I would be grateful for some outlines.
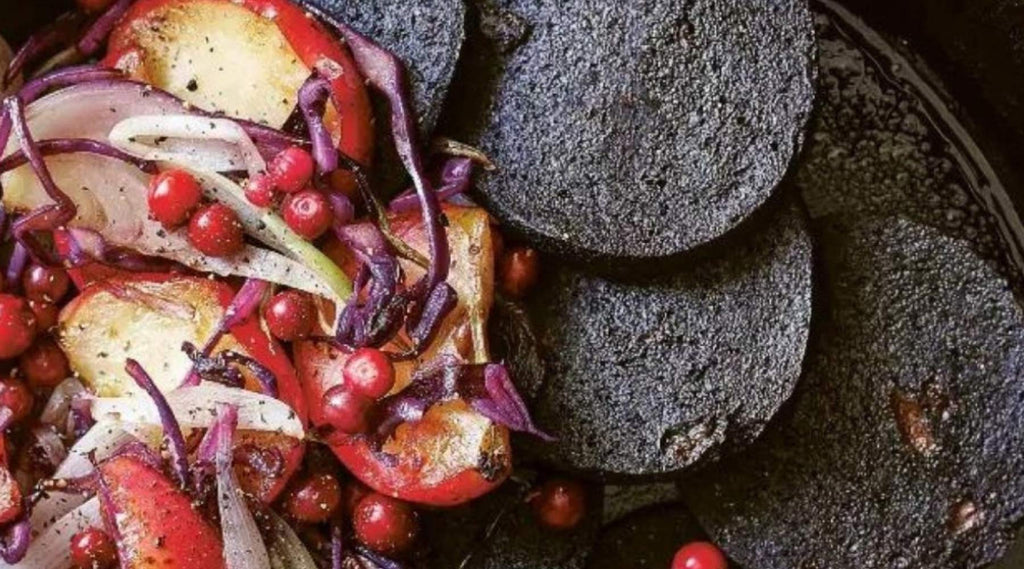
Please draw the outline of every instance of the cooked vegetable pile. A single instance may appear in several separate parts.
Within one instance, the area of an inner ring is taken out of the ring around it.
[[[482,154],[454,143],[455,154],[423,152],[401,60],[344,24],[315,19],[287,0],[90,0],[30,38],[6,65],[0,131],[2,202],[0,360],[8,376],[0,387],[0,422],[7,433],[0,448],[0,555],[8,566],[27,568],[89,567],[278,568],[398,567],[417,562],[419,518],[413,505],[454,506],[484,495],[507,479],[513,466],[509,430],[551,439],[534,424],[507,368],[489,356],[487,330],[499,258],[507,293],[524,295],[537,280],[536,253],[503,244],[488,215],[464,196]],[[411,186],[389,203],[372,185],[373,128],[368,88],[386,100],[393,146]],[[557,527],[574,527],[583,515],[583,502],[540,491],[537,514]]]

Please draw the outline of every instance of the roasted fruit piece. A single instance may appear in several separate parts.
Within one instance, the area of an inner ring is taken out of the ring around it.
[[[383,453],[375,451],[365,438],[341,436],[332,439],[332,448],[344,464],[365,483],[381,493],[420,503],[448,506],[466,502],[491,490],[507,477],[512,462],[508,430],[492,422],[458,398],[430,408],[420,422],[402,424],[382,448]],[[396,363],[395,393],[409,385],[415,369],[446,354],[464,363],[489,362],[486,333],[486,324],[493,298],[493,252],[490,219],[482,209],[449,206],[444,209],[449,222],[447,234],[452,254],[451,271],[448,282],[458,293],[459,302],[446,319],[434,341],[417,360]],[[296,343],[295,358],[314,426],[327,425],[321,404],[325,393],[332,387],[341,384],[348,355],[322,342]],[[400,215],[391,220],[394,231],[416,250],[425,253],[427,248],[418,215]],[[422,275],[422,269],[407,262],[404,266],[406,282],[413,282]],[[338,246],[329,251],[342,266],[350,266],[345,251]],[[392,346],[387,349],[400,350],[401,346]]]
[[[176,569],[220,569],[224,567],[222,555],[223,546],[219,531],[194,508],[191,498],[155,467],[136,457],[127,455],[106,461],[98,468],[102,514],[109,533],[117,537],[122,569],[144,569],[153,568]]]
[[[166,393],[180,385],[191,367],[191,360],[180,348],[185,341],[200,346],[212,335],[235,292],[228,284],[207,279],[160,274],[156,275],[117,276],[89,286],[64,309],[61,316],[60,338],[73,370],[100,396],[114,397],[141,393],[136,384],[123,370],[126,359],[138,360],[150,372],[159,388]],[[303,445],[300,441],[272,433],[239,433],[239,478],[243,487],[269,502],[278,495],[301,460]],[[231,330],[215,349],[215,353],[229,349],[248,355],[270,370],[277,379],[279,398],[290,405],[301,418],[306,417],[306,406],[294,369],[282,348],[263,331],[257,319],[249,319]],[[268,453],[281,456],[280,468],[261,468]],[[259,390],[259,383],[243,370],[249,390]]]

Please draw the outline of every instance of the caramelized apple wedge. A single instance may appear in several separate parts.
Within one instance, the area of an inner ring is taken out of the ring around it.
[[[215,280],[164,274],[117,276],[88,286],[62,311],[59,330],[61,342],[72,368],[97,395],[111,397],[145,394],[124,371],[124,362],[130,358],[140,362],[161,390],[166,392],[179,386],[191,367],[191,362],[181,349],[183,341],[201,345],[212,335],[235,293],[231,286]],[[269,503],[278,495],[300,463],[304,448],[302,441],[271,433],[239,432],[239,479],[244,488]],[[238,351],[256,359],[276,375],[280,399],[289,404],[304,422],[306,414],[306,405],[295,371],[283,349],[264,332],[255,318],[231,329],[215,349],[215,353],[227,349]],[[243,370],[249,390],[259,390],[259,382]],[[281,461],[267,460],[267,452],[280,456]],[[264,469],[257,466],[278,463],[280,468]]]
[[[190,497],[178,488],[160,471],[136,457],[126,455],[108,460],[97,468],[104,489],[101,493],[101,511],[108,530],[119,538],[120,567],[127,569],[165,568],[170,569],[221,569],[225,566],[222,555],[223,545],[219,531],[194,508]]]
[[[492,422],[460,400],[452,400],[430,409],[420,422],[402,424],[383,448],[383,454],[374,452],[364,438],[339,436],[332,440],[332,449],[349,470],[374,490],[409,501],[438,506],[450,506],[466,502],[486,493],[505,480],[511,468],[511,451],[508,429]],[[493,242],[489,216],[483,209],[446,206],[444,212],[449,222],[447,232],[452,258],[448,283],[458,292],[459,303],[446,318],[432,344],[416,360],[396,364],[396,393],[408,385],[415,370],[443,355],[468,363],[483,363],[489,360],[486,325],[493,299]],[[295,346],[295,359],[314,425],[326,425],[321,405],[324,392],[341,383],[346,354],[322,342],[301,342]],[[395,215],[391,220],[393,230],[414,249],[426,255],[428,250],[419,214]],[[343,267],[351,267],[348,252],[334,244],[327,252]],[[422,275],[422,268],[408,262],[402,262],[407,282],[413,282]],[[401,345],[392,345],[388,349],[400,351]]]
[[[314,19],[288,0],[139,0],[128,12],[112,34],[104,64],[122,69],[137,79],[161,88],[204,109],[223,112],[232,117],[249,119],[277,127],[284,125],[296,106],[298,90],[314,69],[329,77],[334,91],[331,103],[324,119],[340,150],[366,164],[371,157],[373,140],[369,99],[359,74],[347,50]]]

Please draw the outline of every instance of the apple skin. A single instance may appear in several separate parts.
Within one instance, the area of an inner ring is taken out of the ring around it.
[[[402,424],[383,449],[394,458],[394,462],[383,460],[361,438],[334,435],[329,442],[334,453],[353,474],[376,491],[405,500],[432,506],[455,506],[484,495],[502,483],[510,473],[512,456],[508,430],[491,422],[457,399],[431,408],[420,422]],[[445,353],[467,363],[489,362],[486,325],[493,299],[494,274],[493,235],[489,216],[483,209],[445,205],[444,212],[449,221],[448,237],[452,260],[448,283],[458,292],[459,302],[445,320],[434,341],[415,361],[397,363],[395,393],[408,385],[416,368]],[[316,426],[327,425],[320,407],[324,392],[343,382],[342,370],[348,355],[323,342],[296,342],[294,356],[302,386],[305,390],[311,423]],[[403,214],[390,217],[390,223],[395,233],[422,254],[429,254],[420,214]],[[336,241],[325,244],[325,252],[347,272],[355,271],[350,253]],[[403,261],[406,282],[411,282],[423,275],[422,268]]]
[[[108,354],[132,357],[144,363],[153,357],[152,352],[159,350],[178,356],[177,346],[167,346],[168,328],[156,330],[155,344],[145,342],[147,314],[167,309],[175,303],[191,315],[190,323],[194,336],[189,341],[201,345],[235,295],[235,289],[226,283],[208,279],[163,273],[149,274],[126,274],[97,264],[79,269],[76,282],[90,283],[93,269],[100,269],[105,278],[85,285],[81,293],[62,310],[60,319],[61,341],[74,369],[81,373],[107,364],[95,359],[103,338],[116,336],[110,332],[115,324],[120,328],[118,336],[134,338],[139,353],[125,352],[119,343],[106,348]],[[280,399],[291,406],[302,421],[307,417],[306,401],[294,368],[285,350],[262,329],[258,318],[251,318],[230,329],[230,334],[218,345],[218,349],[234,349],[247,354],[269,369],[277,378]],[[251,445],[269,451],[276,449],[283,459],[282,468],[278,473],[263,473],[236,465],[241,487],[266,503],[272,502],[283,490],[291,476],[300,468],[305,449],[305,443],[276,433],[242,432],[238,433],[238,446]],[[115,396],[135,387],[112,381],[100,383],[101,395]],[[155,370],[165,366],[159,363],[152,372],[160,387],[167,390],[183,373],[166,378]],[[113,314],[131,308],[130,318],[114,318],[109,322],[94,319],[97,313]],[[161,299],[159,304],[146,305],[140,300],[152,294]],[[109,293],[113,290],[132,290],[131,296],[118,298]],[[259,391],[259,384],[247,375],[247,389]],[[88,385],[97,380],[84,372],[83,379]],[[84,323],[85,327],[80,333],[75,331]]]
[[[223,544],[219,531],[193,507],[191,499],[161,472],[135,457],[125,455],[111,459],[98,466],[99,475],[109,491],[109,503],[101,500],[101,510],[107,529],[115,528],[122,539],[119,548],[121,569],[224,569]]]
[[[148,27],[149,23],[163,19],[169,10],[201,3],[219,3],[246,8],[253,13],[276,24],[294,53],[281,54],[285,58],[293,59],[295,55],[310,72],[315,69],[331,69],[328,78],[331,84],[333,109],[329,109],[325,116],[327,127],[334,135],[337,148],[365,166],[370,166],[373,154],[374,135],[371,104],[364,82],[348,50],[318,21],[298,6],[288,0],[138,0],[128,11],[111,34],[106,55],[101,63],[106,66],[122,69],[138,80],[152,82],[146,70],[146,53],[138,44],[136,34]],[[337,190],[355,193],[355,181],[348,172],[338,172],[332,179]],[[231,72],[231,61],[225,61],[223,67]],[[238,114],[244,118],[259,120],[243,112]],[[203,34],[190,34],[190,38]],[[189,93],[181,93],[187,99]],[[282,124],[271,124],[278,128]]]

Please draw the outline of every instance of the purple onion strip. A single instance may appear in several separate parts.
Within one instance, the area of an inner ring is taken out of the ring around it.
[[[396,150],[406,169],[413,180],[423,213],[423,220],[427,230],[431,260],[425,280],[425,290],[432,290],[446,280],[450,262],[448,245],[441,219],[440,203],[424,173],[421,157],[415,143],[416,129],[414,114],[408,100],[407,82],[403,65],[397,57],[343,23],[333,23],[346,41],[361,72],[368,83],[382,93],[388,99],[391,111],[391,126]]]
[[[129,358],[126,363],[126,371],[135,381],[152,399],[157,408],[163,428],[165,441],[171,456],[172,470],[180,487],[189,488],[189,468],[186,445],[179,425],[165,397],[150,377],[138,362]]]
[[[247,279],[227,308],[213,335],[206,341],[201,350],[202,356],[209,356],[220,341],[232,328],[240,324],[252,316],[257,310],[270,286],[268,282],[257,279]],[[201,378],[191,369],[181,385],[186,386],[198,385]]]
[[[484,369],[484,388],[485,394],[465,395],[468,401],[473,408],[494,422],[505,426],[514,431],[528,433],[549,442],[556,439],[536,427],[525,403],[513,384],[505,366],[497,364],[487,364]]]
[[[440,178],[441,185],[436,191],[439,200],[446,201],[465,192],[469,189],[473,171],[473,160],[463,157],[455,157],[446,161],[442,167]],[[395,213],[403,213],[415,210],[420,204],[414,188],[411,188],[390,202],[389,210]]]
[[[343,531],[339,523],[332,522],[330,526],[331,540],[331,569],[343,569],[344,553],[344,544]]]
[[[77,51],[85,56],[92,56],[102,48],[113,29],[135,0],[117,0],[100,15],[88,28],[76,44]]]
[[[36,78],[27,83],[18,91],[17,96],[25,105],[33,102],[50,89],[57,89],[77,84],[91,81],[116,79],[123,78],[123,74],[120,70],[104,68],[93,65],[82,65],[63,68]]]
[[[338,154],[329,131],[325,125],[322,118],[332,90],[329,82],[315,72],[300,88],[298,92],[298,104],[307,126],[312,146],[312,153],[321,176],[327,175],[338,169]]]
[[[356,553],[360,558],[373,564],[376,569],[405,569],[405,565],[395,560],[383,556],[358,544],[355,548]]]
[[[149,174],[156,173],[157,167],[155,163],[150,161],[139,159],[112,146],[102,142],[90,139],[50,139],[36,142],[39,152],[44,156],[78,153],[86,153],[109,157],[129,163]],[[3,158],[0,162],[0,174],[20,167],[29,162],[23,150],[19,150]]]
[[[30,543],[31,526],[29,509],[27,504],[23,504],[21,514],[17,520],[5,530],[0,540],[0,557],[8,564],[15,564],[22,560],[26,554]]]
[[[123,539],[118,522],[118,518],[123,514],[113,500],[112,494],[109,485],[103,476],[96,476],[96,482],[97,490],[96,494],[100,504],[100,509],[104,524],[104,528],[109,536],[112,538],[117,547],[119,560],[130,560],[132,552],[128,548],[127,542]]]
[[[270,397],[278,398],[278,385],[276,376],[270,370],[255,359],[240,353],[230,350],[226,350],[217,355],[223,358],[226,362],[246,367],[256,378],[260,384],[262,393]]]
[[[60,16],[54,23],[43,28],[36,33],[29,37],[13,57],[3,75],[2,86],[4,90],[11,84],[16,76],[20,73],[31,63],[40,59],[46,54],[55,50],[59,45],[71,43],[72,37],[76,34],[82,23],[82,15],[76,11]]]
[[[7,285],[10,290],[14,290],[21,282],[21,276],[25,269],[28,263],[29,255],[28,251],[22,243],[15,243],[9,261],[5,275]]]

